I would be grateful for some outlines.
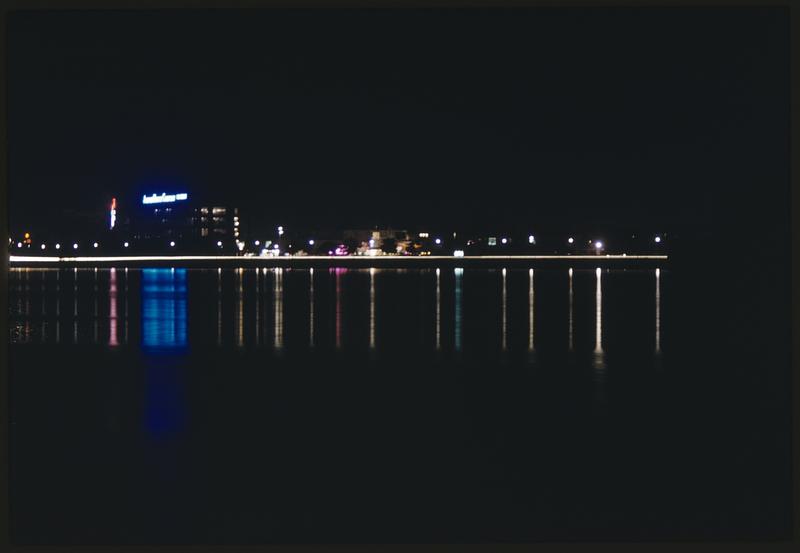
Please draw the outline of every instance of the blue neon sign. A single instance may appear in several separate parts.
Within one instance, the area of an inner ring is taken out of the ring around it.
[[[151,196],[144,195],[142,198],[142,204],[148,204],[171,203],[177,201],[188,200],[188,194],[186,193],[172,194],[168,195],[163,192],[160,196],[156,194],[152,194]]]

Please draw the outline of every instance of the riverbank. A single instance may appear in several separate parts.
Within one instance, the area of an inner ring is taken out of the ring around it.
[[[72,257],[40,256],[12,256],[8,259],[11,267],[46,267],[113,266],[140,267],[144,266],[219,267],[375,267],[490,266],[538,265],[549,266],[607,266],[611,267],[640,266],[653,266],[665,263],[669,257],[665,255],[575,255],[481,256],[304,256],[265,257],[181,255],[173,256],[94,256]]]

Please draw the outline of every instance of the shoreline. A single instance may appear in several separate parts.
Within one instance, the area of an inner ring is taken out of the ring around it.
[[[310,267],[314,266],[333,267],[378,267],[431,266],[441,265],[452,266],[492,266],[540,263],[544,265],[598,265],[625,266],[630,264],[647,265],[668,262],[668,255],[544,255],[510,256],[494,255],[457,257],[453,256],[304,256],[288,257],[179,255],[175,256],[92,256],[70,257],[42,256],[18,256],[10,255],[8,267],[27,267],[130,266],[134,267],[149,266],[220,267]]]

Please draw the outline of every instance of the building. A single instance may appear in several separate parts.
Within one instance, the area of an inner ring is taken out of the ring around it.
[[[215,205],[198,205],[185,193],[167,194],[142,195],[141,201],[130,213],[128,232],[131,250],[148,251],[174,251],[191,252],[233,251],[238,250],[237,242],[243,241],[240,231],[239,209],[235,207]]]
[[[400,253],[406,250],[410,243],[410,236],[407,230],[399,230],[387,228],[387,229],[360,230],[356,229],[345,230],[343,233],[343,240],[345,244],[349,244],[355,247],[355,251],[363,255],[373,255],[381,253]]]

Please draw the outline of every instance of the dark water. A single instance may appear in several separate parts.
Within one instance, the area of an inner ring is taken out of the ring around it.
[[[19,543],[443,542],[638,539],[785,539],[790,529],[790,403],[787,311],[779,311],[769,279],[737,280],[735,269],[714,271],[555,269],[181,269],[15,269],[9,273],[12,539]]]

